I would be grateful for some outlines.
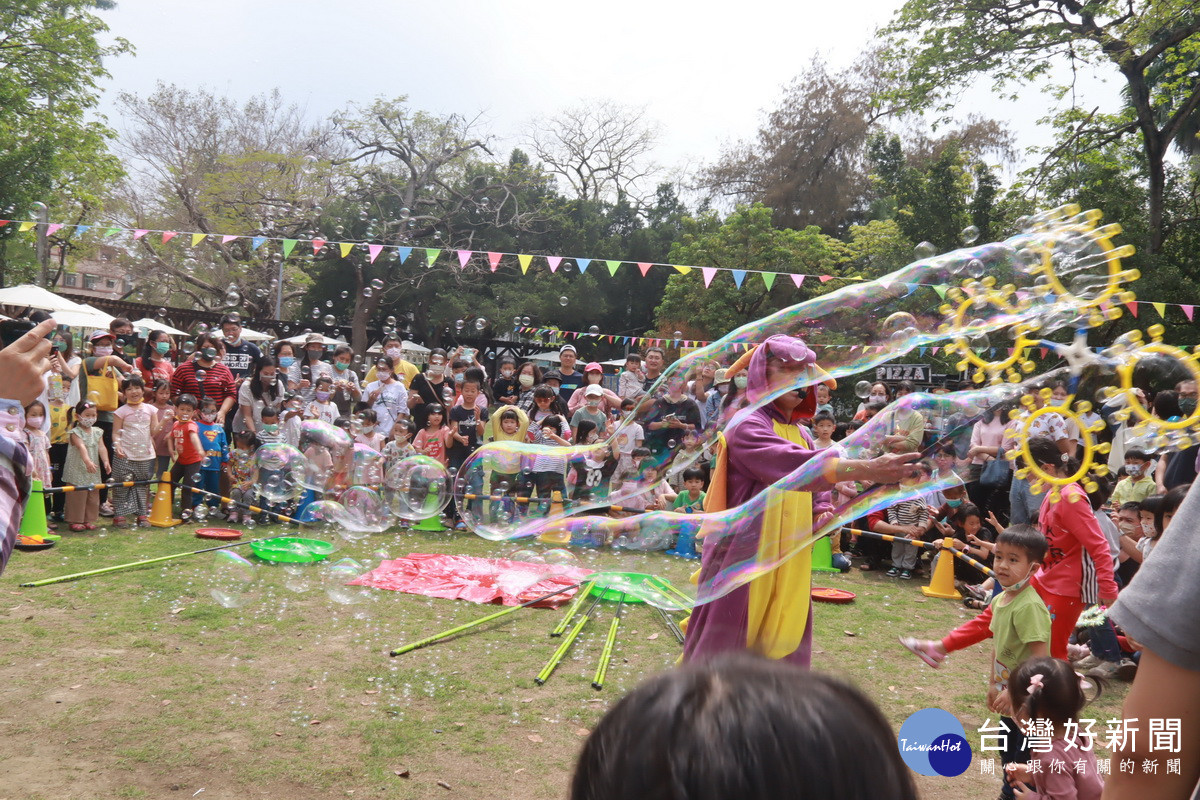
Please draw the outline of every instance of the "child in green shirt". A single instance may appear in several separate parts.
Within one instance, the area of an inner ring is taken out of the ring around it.
[[[704,481],[704,470],[697,468],[690,468],[683,471],[683,491],[677,496],[672,506],[673,511],[689,514],[703,512],[703,503],[706,495],[703,491]]]

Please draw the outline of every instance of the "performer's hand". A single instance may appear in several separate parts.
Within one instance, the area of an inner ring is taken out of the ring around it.
[[[897,483],[903,479],[916,477],[921,471],[912,464],[920,459],[920,453],[906,453],[902,454],[888,454],[863,462],[852,472],[854,479],[866,479],[877,483],[890,484]]]

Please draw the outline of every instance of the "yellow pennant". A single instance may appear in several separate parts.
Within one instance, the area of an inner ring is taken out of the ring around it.
[[[342,259],[343,258],[347,257],[352,249],[353,249],[354,243],[341,242],[343,243],[339,243],[339,248]]]
[[[191,236],[191,246],[196,246],[206,238],[207,234],[201,233],[193,233]]]
[[[526,275],[532,260],[532,255],[524,254],[519,254],[518,259],[522,273]]]
[[[31,221],[27,221],[20,224],[18,230],[20,232],[25,232],[30,230],[34,227],[36,223]]]

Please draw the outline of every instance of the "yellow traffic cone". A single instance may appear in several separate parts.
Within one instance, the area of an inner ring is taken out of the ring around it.
[[[956,589],[954,585],[954,538],[947,537],[942,540],[942,550],[937,559],[931,578],[930,585],[921,587],[922,592],[929,597],[959,600],[962,596]]]
[[[151,526],[163,528],[172,527],[181,524],[182,520],[172,517],[172,488],[170,482],[170,472],[164,472],[158,486],[149,519]]]
[[[26,536],[46,536],[49,532],[45,510],[45,496],[42,492],[43,485],[41,481],[34,479],[31,483],[31,489],[21,521],[19,535]]]

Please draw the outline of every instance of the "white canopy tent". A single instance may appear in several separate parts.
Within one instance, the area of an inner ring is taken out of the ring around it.
[[[254,342],[258,342],[271,341],[276,337],[243,327],[242,330],[242,337],[246,340]]]
[[[23,284],[16,286],[0,289],[0,305],[21,309],[28,307],[52,312],[57,311],[78,311],[85,308],[90,308],[55,294],[43,288],[30,284]]]
[[[190,336],[187,332],[180,330],[160,321],[149,318],[143,318],[132,323],[135,328],[144,333],[149,333],[155,331],[163,331],[170,335],[177,336]]]
[[[73,328],[108,329],[114,317],[100,310],[82,303],[78,309],[68,310],[56,310],[50,312],[57,324]]]
[[[542,363],[558,364],[560,359],[559,351],[549,351],[535,354],[525,357],[525,361],[530,361]]]
[[[294,345],[303,346],[307,338],[315,334],[307,333],[280,340],[291,343]],[[331,338],[322,334],[317,334],[321,336],[323,343],[326,347],[330,347],[345,344],[346,342],[336,339]],[[247,332],[243,328],[243,336]]]

